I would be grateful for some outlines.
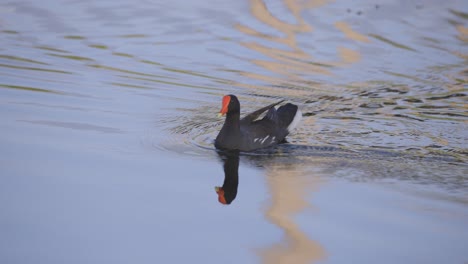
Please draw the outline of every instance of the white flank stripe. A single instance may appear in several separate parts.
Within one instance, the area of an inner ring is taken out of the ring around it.
[[[301,120],[302,118],[302,113],[298,108],[296,113],[292,121],[289,125],[287,129],[290,134],[297,126]]]
[[[260,138],[255,138],[254,141],[254,143],[258,141],[259,139]]]
[[[268,136],[264,138],[261,142],[262,145],[269,137],[270,136]]]

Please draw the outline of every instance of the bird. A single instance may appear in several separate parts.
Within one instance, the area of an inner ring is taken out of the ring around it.
[[[282,100],[259,109],[251,113],[240,119],[240,104],[238,98],[233,94],[223,96],[222,101],[222,107],[218,115],[221,116],[226,116],[224,124],[215,140],[215,148],[221,150],[225,150],[252,151],[285,142],[285,137],[293,131],[297,126],[302,118],[302,114],[298,106],[290,103],[281,106],[277,109],[274,107],[285,101]],[[265,115],[262,119],[258,119],[261,114],[266,111]]]

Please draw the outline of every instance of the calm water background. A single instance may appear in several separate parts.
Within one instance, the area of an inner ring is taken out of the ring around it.
[[[468,104],[468,6],[465,1],[264,1],[260,0],[240,1],[88,1],[0,1],[0,263],[420,263],[466,263],[468,259]],[[224,120],[216,119],[222,96],[231,93],[239,96],[243,113],[284,98],[299,105],[304,115],[301,127],[289,137],[290,144],[258,153],[241,155],[237,198],[228,206],[219,205],[213,187],[224,183],[223,164],[211,145]]]

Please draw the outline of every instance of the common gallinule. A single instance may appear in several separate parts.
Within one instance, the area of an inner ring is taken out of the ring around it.
[[[231,150],[250,151],[281,143],[285,138],[298,124],[303,116],[297,105],[288,103],[276,109],[274,106],[280,104],[283,100],[264,107],[251,113],[240,119],[240,104],[238,98],[233,95],[225,95],[222,100],[222,107],[219,115],[226,115],[225,122],[215,141],[215,148],[220,149]],[[268,111],[262,119],[256,120],[261,114],[268,110]]]

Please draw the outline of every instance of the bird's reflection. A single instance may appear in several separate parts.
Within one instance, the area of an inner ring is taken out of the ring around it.
[[[273,148],[259,150],[254,153],[223,151],[217,152],[224,169],[224,181],[222,187],[215,187],[219,202],[226,205],[231,204],[238,194],[240,158],[243,165],[250,165],[260,169],[266,175],[266,185],[271,192],[271,197],[264,213],[267,220],[282,229],[285,233],[285,238],[281,241],[258,251],[264,263],[311,263],[323,259],[325,255],[325,250],[319,243],[309,238],[307,234],[303,232],[292,217],[306,210],[310,205],[307,198],[310,192],[318,187],[320,180],[308,171],[303,170],[307,167],[302,166],[305,157],[299,158],[302,152],[312,152],[305,147],[295,146],[288,144],[281,144]]]
[[[225,151],[223,152],[217,152],[220,158],[223,162],[224,172],[225,176],[223,184],[221,187],[217,186],[216,185],[215,190],[218,195],[218,201],[223,204],[228,205],[232,203],[232,201],[236,198],[237,194],[239,179],[238,171],[239,165],[239,151]]]

